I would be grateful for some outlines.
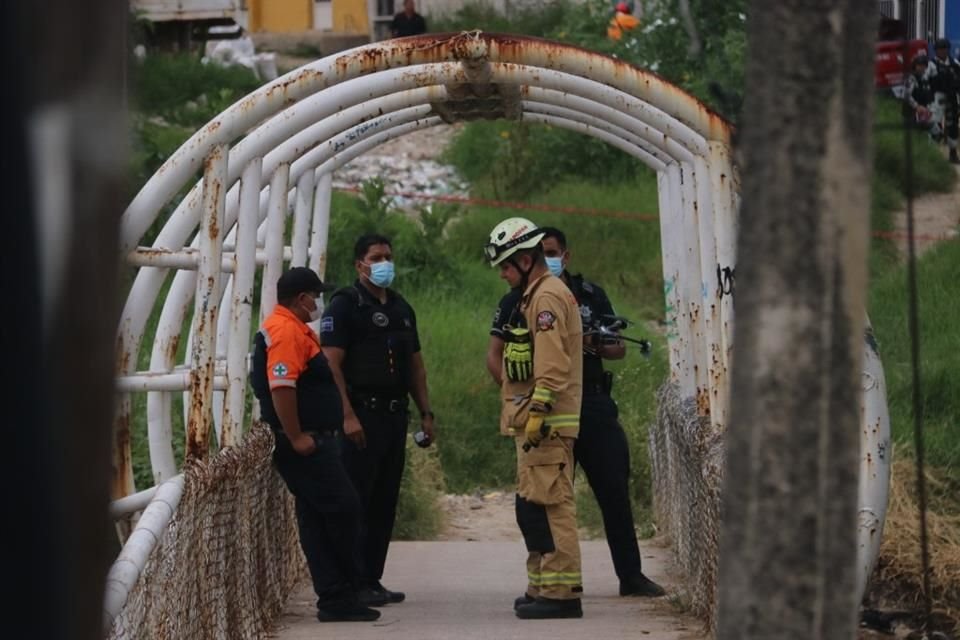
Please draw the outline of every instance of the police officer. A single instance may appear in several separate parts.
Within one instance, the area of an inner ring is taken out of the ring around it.
[[[579,433],[574,450],[576,462],[583,468],[599,505],[615,570],[620,582],[619,593],[623,596],[662,596],[665,591],[642,573],[640,552],[636,537],[628,484],[630,472],[629,450],[626,435],[618,420],[618,408],[611,396],[612,374],[603,370],[602,359],[621,360],[627,353],[622,341],[597,342],[592,335],[585,342],[583,353],[583,391]],[[554,275],[562,279],[576,298],[583,327],[589,327],[604,316],[614,316],[613,307],[603,289],[580,276],[569,273],[566,268],[570,255],[565,234],[555,227],[542,227],[543,236],[542,245],[548,270]],[[520,299],[519,291],[513,290],[502,298],[494,318],[487,358],[488,369],[496,382],[500,381],[499,363],[504,347],[505,325],[510,323]]]
[[[484,250],[491,265],[500,268],[500,277],[521,292],[517,312],[505,328],[505,343],[501,377],[501,433],[516,437],[518,482],[515,513],[528,550],[528,585],[524,594],[513,603],[517,616],[523,619],[582,618],[582,580],[573,483],[573,447],[578,433],[582,376],[582,325],[575,301],[569,289],[546,268],[541,243],[543,232],[525,218],[508,218],[495,227]]]
[[[380,612],[361,605],[358,596],[360,573],[357,539],[360,525],[360,501],[340,459],[337,440],[344,419],[340,397],[317,335],[306,323],[319,317],[321,292],[332,290],[311,269],[296,267],[283,274],[277,284],[278,304],[255,336],[251,378],[252,388],[260,403],[262,418],[275,432],[274,465],[295,498],[300,542],[306,558],[317,597],[317,616],[320,621],[371,621],[379,618]]]
[[[421,352],[414,310],[399,294],[389,288],[395,278],[391,242],[381,235],[371,234],[359,237],[354,248],[355,267],[358,277],[353,285],[335,292],[321,319],[323,350],[329,361],[342,398],[346,441],[341,449],[344,463],[361,499],[364,525],[361,533],[363,585],[361,601],[372,606],[403,602],[405,593],[385,589],[381,581],[393,528],[405,459],[409,396],[413,398],[420,412],[422,430],[428,445],[434,438],[434,416],[430,408],[424,363]]]
[[[942,37],[934,43],[935,56],[932,61],[935,66],[935,73],[932,78],[932,83],[936,92],[937,104],[944,118],[944,130],[946,134],[949,151],[949,160],[953,163],[960,163],[958,155],[958,136],[960,136],[960,63],[950,55],[950,41]]]
[[[931,74],[935,72],[933,66],[925,52],[915,56],[911,62],[911,72],[906,78],[903,97],[904,105],[907,110],[906,115],[915,121],[919,127],[930,130],[931,137],[935,140],[939,140],[940,133],[939,128],[940,123],[935,121],[931,110],[934,100],[934,93],[931,81]]]

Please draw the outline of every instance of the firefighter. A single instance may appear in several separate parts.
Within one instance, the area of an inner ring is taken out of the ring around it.
[[[573,484],[573,450],[579,427],[582,374],[582,326],[575,299],[567,287],[547,269],[541,244],[543,232],[525,218],[508,218],[494,228],[484,251],[491,265],[499,268],[501,278],[522,291],[514,324],[506,325],[501,392],[501,434],[516,437],[517,475],[516,518],[527,547],[528,587],[513,605],[520,619],[582,618],[582,579]]]
[[[370,234],[359,237],[354,248],[355,267],[358,277],[353,286],[341,289],[334,294],[320,321],[323,347],[340,391],[345,416],[342,458],[359,494],[364,511],[361,554],[364,587],[360,594],[361,602],[373,606],[403,602],[405,593],[384,588],[381,581],[394,524],[405,458],[409,411],[409,395],[413,396],[420,413],[421,429],[429,443],[434,440],[434,415],[430,407],[426,376],[413,308],[390,287],[395,277],[391,241],[382,235]]]
[[[317,599],[317,616],[320,622],[377,620],[381,612],[361,605],[358,594],[360,574],[357,542],[360,524],[360,501],[340,459],[337,441],[343,421],[343,412],[338,391],[317,335],[305,322],[318,319],[320,311],[319,296],[329,289],[310,268],[296,267],[283,274],[277,282],[277,305],[256,335],[251,373],[251,385],[260,403],[262,417],[275,433],[274,465],[295,498],[300,543],[306,558]]]
[[[944,119],[944,131],[946,135],[949,152],[949,160],[953,163],[960,163],[958,155],[958,140],[960,125],[960,62],[950,56],[950,41],[944,38],[937,40],[934,47],[935,55],[932,61],[935,67],[935,73],[932,77],[932,84],[936,94],[936,101]]]
[[[583,391],[579,434],[574,448],[575,460],[583,469],[600,508],[621,596],[661,596],[665,594],[662,588],[643,574],[629,494],[630,459],[627,437],[618,420],[618,406],[611,396],[612,374],[603,370],[602,359],[621,360],[627,353],[622,341],[598,342],[591,336],[584,341],[583,358]],[[544,234],[542,244],[548,269],[565,283],[577,299],[583,327],[591,326],[606,315],[615,315],[612,305],[603,288],[565,270],[570,256],[565,235],[561,230],[551,227],[541,227]],[[502,298],[495,314],[487,356],[487,367],[496,382],[500,382],[500,362],[504,344],[504,329],[519,300],[519,291],[513,290]]]

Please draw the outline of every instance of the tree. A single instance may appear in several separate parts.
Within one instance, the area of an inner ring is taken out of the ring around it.
[[[853,638],[858,600],[855,574],[860,366],[862,359],[871,166],[872,46],[876,23],[876,4],[855,0],[821,0],[801,3],[753,1],[749,12],[745,102],[741,120],[742,208],[739,220],[735,341],[733,357],[731,422],[726,437],[727,454],[719,584],[718,637],[727,640]]]

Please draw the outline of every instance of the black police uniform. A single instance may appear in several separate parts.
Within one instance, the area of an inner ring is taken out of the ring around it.
[[[936,73],[931,80],[934,89],[943,94],[946,101],[944,108],[945,133],[948,140],[956,141],[960,135],[960,94],[960,62],[949,55],[944,61],[934,56],[930,58],[936,67]]]
[[[397,293],[388,288],[386,303],[382,304],[358,280],[354,285],[337,291],[324,311],[321,323],[321,335],[324,346],[340,347],[345,351],[342,367],[349,399],[365,434],[367,448],[361,449],[345,438],[341,447],[342,459],[359,494],[364,510],[361,548],[362,572],[366,585],[376,585],[381,580],[394,524],[404,463],[413,355],[420,351],[415,314],[411,306]]]
[[[308,456],[302,456],[295,451],[285,434],[273,404],[267,376],[267,337],[262,329],[255,335],[250,384],[260,404],[262,418],[275,431],[274,465],[294,496],[301,545],[306,558],[317,597],[317,609],[340,609],[357,605],[361,578],[358,538],[360,529],[361,507],[359,497],[339,457],[338,432],[342,429],[343,417],[342,402],[328,362],[321,351],[311,358],[296,382],[298,413],[302,431],[312,434],[316,444],[316,451]]]
[[[610,378],[605,374],[601,357],[584,352],[583,373],[583,395],[581,409],[580,429],[574,449],[575,460],[583,469],[600,507],[607,539],[616,573],[621,582],[629,583],[641,576],[641,558],[635,532],[629,489],[630,464],[628,442],[624,431],[618,420],[618,408],[610,393]],[[602,316],[615,314],[612,305],[602,288],[584,280],[580,275],[565,274],[567,283],[579,304],[582,322],[586,331],[591,323]],[[508,325],[515,326],[523,322],[523,315],[516,310],[522,293],[515,289],[502,298],[495,314],[490,334],[500,338],[504,337],[503,328]]]
[[[424,17],[418,13],[414,12],[410,17],[404,12],[399,12],[393,18],[391,24],[391,33],[396,37],[403,37],[424,34],[426,31],[426,23]]]

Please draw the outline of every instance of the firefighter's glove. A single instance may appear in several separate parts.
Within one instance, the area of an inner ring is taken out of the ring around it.
[[[527,381],[533,374],[533,361],[529,329],[521,328],[515,328],[506,330],[506,337],[504,349],[504,369],[508,380],[515,382]]]
[[[545,414],[542,412],[531,410],[524,429],[525,439],[522,449],[526,452],[535,447],[538,447],[541,441],[546,438],[557,434],[551,432],[551,427],[545,423]]]

